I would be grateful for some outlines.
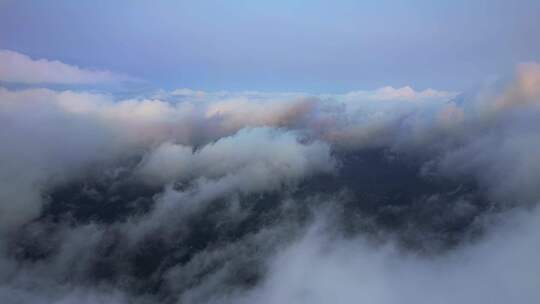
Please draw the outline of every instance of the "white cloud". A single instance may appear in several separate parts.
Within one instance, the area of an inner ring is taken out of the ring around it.
[[[90,70],[67,64],[55,60],[39,59],[33,59],[23,54],[8,50],[0,50],[0,81],[15,83],[34,84],[87,84],[106,83],[133,80],[131,77],[114,73],[106,70]]]
[[[328,229],[316,225],[301,239],[279,253],[269,266],[269,275],[258,287],[229,299],[217,298],[210,303],[351,303],[368,303],[381,304],[402,303],[406,304],[419,303],[537,303],[540,299],[540,278],[536,252],[540,250],[539,209],[529,214],[513,214],[481,242],[461,247],[447,254],[427,258],[421,255],[403,253],[391,242],[378,247],[361,238],[344,240],[327,234]]]
[[[0,295],[34,297],[50,287],[47,282],[76,273],[85,279],[85,269],[101,258],[94,254],[103,236],[113,234],[107,229],[112,227],[134,243],[157,230],[181,239],[177,233],[191,233],[172,229],[193,213],[222,197],[232,204],[244,194],[289,190],[309,176],[333,172],[343,147],[356,151],[373,147],[390,149],[426,160],[425,167],[446,177],[473,178],[487,199],[503,203],[509,201],[517,210],[539,203],[540,158],[536,152],[540,149],[540,90],[540,70],[536,64],[522,65],[513,79],[499,87],[486,89],[466,97],[463,102],[449,101],[454,93],[428,90],[417,92],[408,87],[397,89],[387,87],[373,91],[361,91],[340,95],[309,96],[294,93],[228,92],[211,93],[187,90],[164,94],[161,98],[116,100],[110,95],[40,89],[14,91],[0,88],[0,165],[0,252],[9,245],[1,237],[6,230],[22,227],[40,215],[43,191],[56,184],[84,174],[86,167],[101,163],[108,164],[131,153],[144,157],[130,176],[163,186],[163,191],[155,196],[153,208],[142,217],[131,218],[125,223],[82,228],[65,227],[65,234],[59,237],[62,247],[52,260],[19,271],[19,263],[0,259],[0,268],[10,270],[20,281],[0,290]],[[474,303],[483,302],[520,303],[538,299],[538,268],[533,253],[539,248],[538,215],[537,209],[530,215],[509,212],[503,213],[507,224],[487,227],[486,234],[475,243],[453,249],[449,254],[431,257],[404,255],[394,247],[375,247],[361,239],[344,239],[318,231],[292,243],[287,249],[276,248],[277,257],[267,265],[270,272],[252,289],[230,293],[232,302],[289,302],[306,303],[329,302],[414,303],[451,302]],[[194,298],[216,295],[225,279],[203,277],[186,295]],[[229,261],[234,256],[240,256],[235,243],[220,257],[219,250],[201,249],[202,264],[207,254]],[[19,295],[15,287],[20,283],[41,282],[40,288]],[[187,271],[182,267],[175,270],[179,277],[191,278],[198,269]],[[219,274],[236,276],[232,269],[224,267]],[[182,99],[171,102],[163,99],[176,97]],[[60,296],[70,292],[59,290]]]
[[[343,95],[344,98],[351,99],[362,99],[386,101],[389,100],[396,101],[400,100],[405,101],[419,101],[444,100],[448,100],[457,95],[457,92],[444,91],[440,91],[432,89],[428,89],[421,91],[416,91],[412,88],[408,86],[397,88],[386,86],[373,91],[352,91]]]
[[[232,136],[222,138],[201,148],[199,151],[193,152],[191,147],[176,145],[166,142],[159,146],[148,155],[139,168],[139,174],[151,181],[159,181],[159,184],[174,181],[187,181],[199,178],[212,179],[220,179],[224,177],[239,179],[233,186],[246,192],[255,192],[275,189],[292,181],[297,181],[310,174],[321,172],[331,172],[335,166],[334,161],[330,155],[330,149],[327,144],[320,142],[315,142],[304,144],[300,143],[296,134],[268,128],[242,129]]]
[[[177,89],[171,92],[170,94],[173,96],[188,97],[201,98],[205,97],[206,93],[206,92],[198,90],[194,90],[187,88],[180,88],[182,89]]]
[[[482,97],[475,96],[465,104],[447,102],[452,93],[429,90],[417,92],[408,87],[397,89],[387,87],[372,92],[362,91],[341,95],[309,96],[296,93],[267,93],[255,92],[233,93],[208,93],[186,90],[176,92],[196,97],[178,102],[169,102],[157,99],[138,99],[116,100],[108,95],[41,89],[14,91],[0,89],[0,115],[5,125],[0,133],[1,142],[10,143],[0,153],[0,158],[7,164],[0,175],[4,180],[0,196],[11,199],[17,195],[12,189],[26,189],[18,204],[0,204],[7,226],[39,214],[39,194],[44,182],[50,183],[55,180],[50,177],[63,174],[90,162],[113,157],[134,148],[151,150],[165,143],[157,151],[167,158],[165,164],[178,159],[178,164],[164,165],[157,161],[148,162],[148,168],[153,168],[162,183],[177,178],[185,158],[191,166],[193,161],[188,151],[193,147],[218,141],[201,150],[195,163],[204,163],[203,156],[223,154],[229,158],[227,162],[241,154],[248,160],[251,146],[240,139],[250,137],[248,141],[259,147],[271,142],[277,147],[296,147],[295,141],[276,141],[265,133],[249,137],[250,133],[242,132],[234,140],[228,137],[243,129],[265,127],[292,130],[337,148],[361,149],[367,147],[387,147],[404,150],[422,150],[442,159],[439,166],[442,172],[476,173],[479,180],[506,193],[528,193],[526,200],[534,198],[537,192],[520,179],[535,180],[537,170],[530,163],[535,157],[524,152],[534,150],[538,145],[534,136],[537,124],[534,100],[538,100],[538,69],[536,65],[526,65],[519,69],[517,77],[500,92]],[[481,172],[491,172],[490,176],[503,176],[503,172],[515,174],[504,186],[493,183]],[[214,154],[209,152],[235,140],[245,148]],[[530,107],[520,118],[525,123],[515,124],[517,115],[510,110],[518,106]],[[250,167],[253,178],[247,178],[246,184],[257,184],[257,167]],[[208,159],[215,170],[223,166],[224,160]],[[259,155],[262,159],[281,155],[270,146],[271,155]],[[504,128],[505,132],[488,132],[495,127]],[[529,150],[515,148],[516,143],[529,147]],[[189,176],[197,179],[210,171],[198,171],[201,176]],[[60,139],[64,144],[60,145],[52,138]],[[18,210],[9,216],[7,210]],[[294,168],[295,162],[284,168]],[[232,172],[236,168],[225,168]],[[420,102],[402,102],[409,100]]]

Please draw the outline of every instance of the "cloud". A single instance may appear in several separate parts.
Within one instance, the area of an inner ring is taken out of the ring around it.
[[[353,150],[384,147],[404,152],[422,149],[429,158],[438,160],[436,168],[445,175],[474,174],[500,197],[520,194],[528,202],[537,194],[533,187],[521,188],[527,184],[521,180],[535,180],[536,170],[526,170],[534,157],[525,155],[522,149],[514,148],[517,141],[534,149],[535,103],[528,103],[531,108],[519,115],[495,105],[501,104],[501,100],[535,100],[537,93],[534,88],[537,71],[534,65],[520,67],[514,82],[508,84],[502,92],[474,96],[465,105],[447,101],[454,93],[430,91],[416,92],[410,88],[394,89],[387,87],[371,92],[364,91],[340,95],[309,96],[296,93],[262,93],[258,92],[186,94],[196,98],[173,102],[156,99],[134,99],[116,100],[110,95],[68,91],[57,92],[45,89],[31,89],[18,91],[0,90],[0,115],[4,116],[2,141],[11,143],[0,155],[7,165],[3,171],[3,198],[17,204],[2,204],[5,225],[38,216],[41,204],[40,194],[45,188],[95,162],[115,159],[132,151],[154,151],[147,155],[139,169],[140,174],[162,185],[173,181],[225,176],[232,181],[242,161],[256,163],[253,167],[245,166],[234,183],[258,185],[258,177],[270,177],[281,167],[305,173],[303,155],[311,150],[297,150],[312,146],[323,151],[319,163],[330,163],[330,149],[346,149]],[[283,155],[289,147],[300,154],[290,163],[277,164],[262,160]],[[267,131],[241,131],[246,128],[283,128],[278,134],[294,131],[295,135],[279,141]],[[481,172],[492,172],[488,176],[502,176],[504,172],[516,174],[511,183],[496,186]],[[309,145],[298,144],[297,140],[302,137],[313,141]],[[251,148],[269,146],[262,154]],[[25,197],[9,189],[25,189]],[[505,133],[489,131],[495,127],[505,129]],[[61,138],[63,145],[57,145],[51,138]],[[274,181],[281,181],[287,175],[277,175]],[[276,165],[269,171],[265,163]],[[517,117],[526,123],[515,124]],[[421,102],[403,102],[404,98]],[[485,170],[476,170],[480,167],[492,168]],[[272,185],[262,180],[261,185]],[[479,150],[491,152],[478,154]]]
[[[207,93],[203,91],[199,90],[194,90],[187,88],[181,88],[183,89],[178,89],[174,90],[169,94],[173,96],[188,97],[192,97],[201,98],[205,97]]]
[[[150,182],[156,181],[160,184],[175,181],[182,181],[186,182],[198,178],[215,179],[233,175],[240,170],[243,181],[238,182],[238,187],[250,189],[252,185],[256,192],[266,188],[275,188],[281,183],[287,183],[290,179],[294,180],[314,172],[331,172],[335,166],[334,162],[330,155],[330,147],[323,142],[314,142],[302,145],[294,133],[286,133],[268,128],[256,128],[254,129],[244,129],[233,135],[219,139],[215,142],[205,145],[195,152],[191,147],[171,144],[167,142],[160,145],[144,159],[138,173]]]
[[[0,295],[15,301],[71,303],[80,296],[89,303],[100,301],[147,303],[159,300],[163,302],[265,303],[370,302],[375,303],[490,302],[499,303],[537,301],[539,279],[535,253],[538,248],[539,163],[540,101],[538,64],[521,65],[512,78],[457,96],[452,92],[385,87],[374,91],[313,95],[298,93],[170,91],[150,97],[119,98],[109,94],[44,89],[0,90],[0,283]]]
[[[441,91],[432,89],[428,89],[421,91],[416,91],[412,88],[408,86],[398,88],[394,88],[390,86],[386,86],[373,91],[353,91],[345,94],[343,97],[353,99],[367,99],[384,101],[385,100],[390,100],[417,101],[443,99],[450,99],[456,96],[457,92]]]
[[[131,155],[140,155],[145,151],[155,149],[141,167],[141,174],[153,179],[160,184],[174,181],[174,179],[227,177],[230,181],[219,181],[217,185],[231,182],[241,190],[251,184],[255,189],[273,188],[283,182],[288,182],[289,171],[292,179],[300,179],[303,175],[319,170],[328,172],[333,165],[328,145],[320,142],[302,144],[297,141],[298,135],[279,136],[285,130],[256,129],[228,137],[245,128],[261,126],[279,127],[300,117],[308,104],[302,101],[290,104],[283,102],[271,104],[269,109],[262,104],[249,105],[247,101],[240,102],[253,108],[254,117],[245,117],[234,111],[234,100],[223,103],[197,104],[189,102],[174,104],[159,100],[138,99],[114,100],[110,95],[68,91],[59,92],[47,89],[29,89],[14,91],[0,88],[0,116],[3,127],[0,133],[0,140],[8,144],[0,153],[0,158],[5,165],[0,175],[2,228],[15,227],[38,216],[44,201],[42,196],[45,190],[84,172],[93,164],[111,161]],[[180,178],[187,171],[180,169],[188,163],[193,174]],[[196,153],[185,152],[207,144]],[[244,170],[235,177],[232,173],[236,170]],[[269,147],[261,152],[255,148]],[[61,140],[62,144],[58,144],[54,138]],[[186,155],[186,160],[182,162],[182,155]]]
[[[329,235],[322,223],[314,224],[302,238],[270,260],[269,275],[258,287],[227,299],[214,298],[209,303],[281,303],[285,302],[302,303],[351,303],[366,302],[378,304],[397,303],[480,303],[537,302],[540,298],[540,293],[536,287],[540,279],[538,275],[539,268],[534,253],[540,247],[540,236],[537,232],[539,212],[535,210],[532,214],[516,214],[496,228],[496,232],[480,243],[461,247],[447,254],[428,258],[402,252],[391,242],[378,247],[361,238],[345,239]]]
[[[66,64],[55,60],[39,59],[35,60],[25,55],[14,51],[6,50],[0,50],[0,81],[11,83],[36,84],[90,84],[111,83],[125,81],[130,81],[135,80],[129,76],[118,74],[104,70],[90,70]]]

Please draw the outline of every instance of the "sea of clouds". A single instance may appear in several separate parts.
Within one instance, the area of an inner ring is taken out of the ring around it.
[[[7,303],[532,303],[540,302],[540,213],[537,207],[540,197],[540,64],[520,64],[513,76],[464,93],[391,87],[343,94],[320,94],[257,92],[208,92],[180,89],[120,99],[112,93],[73,90],[55,90],[35,86],[17,89],[0,86],[0,298]],[[380,180],[369,185],[381,190],[364,189],[361,178],[376,175],[379,162],[387,167]],[[399,195],[385,198],[396,186],[412,192],[403,204]],[[19,54],[5,53],[32,66],[32,60]],[[423,191],[416,181],[439,185]],[[98,78],[110,78],[112,74],[98,71]],[[96,72],[82,70],[88,81]],[[56,62],[61,69],[72,69]]]

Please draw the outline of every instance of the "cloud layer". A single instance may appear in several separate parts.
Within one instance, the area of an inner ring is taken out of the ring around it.
[[[125,99],[106,94],[36,88],[19,90],[0,89],[0,237],[0,296],[13,303],[270,303],[356,303],[420,303],[537,302],[540,269],[534,253],[540,248],[537,204],[539,200],[540,160],[537,151],[540,147],[540,69],[537,63],[520,65],[512,78],[463,94],[441,91],[386,87],[373,91],[357,91],[344,94],[323,94],[244,92],[206,92],[184,89]],[[61,81],[47,74],[47,82]],[[37,66],[52,64],[39,61]]]

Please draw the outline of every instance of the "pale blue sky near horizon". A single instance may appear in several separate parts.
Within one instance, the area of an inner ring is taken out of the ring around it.
[[[529,0],[513,1],[494,0],[490,1],[429,1],[421,0],[399,1],[303,1],[299,0],[257,1],[129,1],[125,0],[113,1],[28,1],[0,0],[0,49],[8,49],[36,58],[54,59],[74,65],[123,73],[146,80],[152,86],[166,88],[187,87],[206,90],[243,90],[337,92],[360,89],[371,89],[388,85],[398,87],[409,85],[419,90],[429,88],[461,91],[482,81],[510,72],[518,62],[540,61],[540,1]]]

